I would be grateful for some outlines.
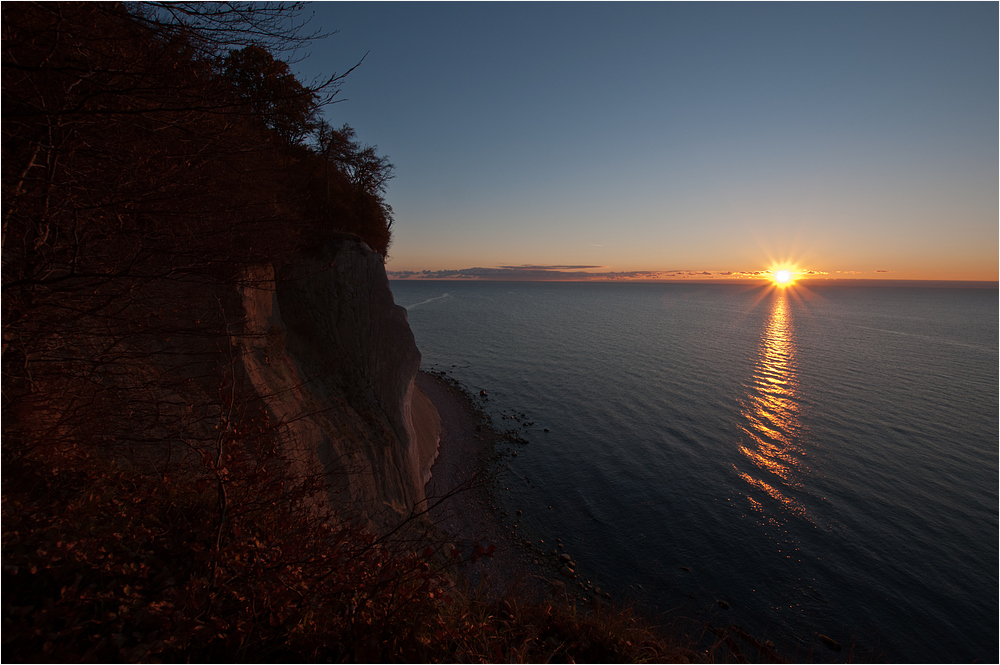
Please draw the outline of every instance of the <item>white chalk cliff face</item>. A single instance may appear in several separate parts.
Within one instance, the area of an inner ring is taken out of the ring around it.
[[[330,496],[335,504],[352,506],[377,524],[409,511],[424,498],[424,487],[438,448],[437,416],[429,402],[413,385],[421,358],[407,321],[405,309],[394,304],[381,257],[353,236],[339,236],[313,257],[289,266],[263,266],[251,273],[241,291],[245,320],[241,362],[247,377],[264,402],[297,469],[301,474],[320,467],[327,475]]]

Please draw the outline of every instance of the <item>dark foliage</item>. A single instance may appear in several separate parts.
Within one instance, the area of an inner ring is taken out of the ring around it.
[[[5,660],[206,661],[342,660],[347,654],[375,650],[417,658],[426,652],[445,591],[440,568],[448,562],[431,548],[411,553],[397,541],[386,541],[314,504],[322,476],[303,478],[290,472],[272,438],[264,415],[258,420],[247,419],[221,439],[218,457],[206,457],[199,474],[157,475],[135,473],[76,447],[44,460],[5,456],[5,473],[10,473],[3,506],[4,568],[3,575]]]
[[[234,590],[233,566],[249,557],[239,511],[259,510],[258,530],[287,517],[275,506],[313,506],[311,516],[280,550],[285,558],[241,575],[253,582],[295,586],[280,572],[294,549],[312,552],[330,534],[314,522],[322,511],[317,481],[285,477],[275,453],[260,447],[270,432],[245,416],[254,410],[240,381],[237,336],[241,334],[237,289],[253,265],[289,260],[334,232],[351,231],[385,254],[391,220],[382,197],[391,164],[348,140],[335,158],[307,145],[322,106],[332,100],[342,75],[306,85],[270,53],[302,44],[295,6],[213,4],[7,3],[3,4],[3,324],[4,642],[23,658],[48,657],[141,658],[138,648],[193,653],[204,617],[238,617],[244,609],[221,610],[220,574]],[[182,637],[176,645],[149,646],[147,624]],[[376,162],[383,179],[359,181],[353,164]],[[288,592],[255,590],[254,612]],[[155,609],[169,606],[200,609],[191,616]],[[371,538],[360,531],[351,537],[352,547]],[[123,610],[141,607],[141,621]],[[210,477],[213,499],[201,487]]]
[[[85,436],[131,446],[197,440],[225,407],[211,391],[236,329],[229,314],[231,294],[249,266],[288,259],[304,247],[320,245],[331,230],[355,233],[384,255],[390,240],[391,215],[381,196],[392,166],[368,148],[344,140],[336,155],[306,147],[302,141],[317,128],[317,110],[335,94],[336,76],[317,86],[302,85],[260,45],[248,44],[226,54],[215,47],[253,37],[280,45],[292,37],[278,28],[287,15],[270,6],[192,5],[128,7],[120,4],[74,3],[9,3],[3,7],[3,362],[4,436],[22,450]],[[198,30],[203,21],[211,22],[208,35]],[[372,179],[372,162],[382,175]]]

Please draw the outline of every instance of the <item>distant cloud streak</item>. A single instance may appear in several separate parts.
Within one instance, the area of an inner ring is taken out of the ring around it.
[[[521,265],[490,268],[478,267],[450,270],[386,271],[391,279],[417,279],[438,280],[445,279],[468,280],[527,281],[643,281],[701,279],[749,279],[753,280],[770,279],[770,270],[744,271],[699,271],[682,269],[651,271],[608,271],[605,266],[581,265]],[[798,272],[803,276],[826,275],[821,271],[803,270]]]
[[[606,266],[594,265],[523,265],[519,266],[500,266],[501,269],[508,270],[542,270],[548,271],[585,270],[602,268]]]

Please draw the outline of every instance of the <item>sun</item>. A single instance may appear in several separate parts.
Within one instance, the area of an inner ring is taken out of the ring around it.
[[[776,266],[770,270],[772,284],[775,286],[784,288],[785,287],[792,286],[795,282],[797,274],[796,270],[794,268],[785,266]]]

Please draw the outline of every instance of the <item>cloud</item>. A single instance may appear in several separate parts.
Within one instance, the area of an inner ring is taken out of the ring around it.
[[[720,275],[724,275],[735,278],[748,279],[770,279],[770,270],[758,270],[756,271],[736,271],[724,273],[720,273]]]
[[[877,273],[888,273],[892,271],[887,270],[879,269],[874,271]]]
[[[529,281],[647,281],[652,280],[757,278],[768,277],[768,271],[741,272],[723,271],[700,271],[677,269],[650,271],[608,271],[605,266],[583,265],[522,265],[518,266],[501,266],[492,268],[478,267],[460,269],[411,271],[413,270],[387,271],[388,276],[393,279],[444,279],[467,280]]]
[[[772,270],[734,271],[701,271],[682,269],[674,269],[650,271],[609,271],[606,266],[584,265],[527,264],[515,266],[507,265],[489,268],[475,267],[462,269],[413,271],[409,270],[387,271],[388,276],[392,279],[466,280],[519,281],[623,281],[708,280],[721,279],[730,281],[737,280],[770,280]],[[799,276],[816,276],[829,274],[823,271],[809,270],[798,270]]]
[[[598,273],[584,272],[603,266],[580,265],[524,265],[520,266],[502,266],[494,268],[475,267],[457,270],[387,271],[390,278],[403,279],[417,277],[423,279],[470,279],[528,281],[574,280],[584,280],[598,278],[607,273]]]
[[[510,270],[581,270],[601,268],[605,266],[593,265],[523,265],[519,266],[500,266],[501,269]]]

